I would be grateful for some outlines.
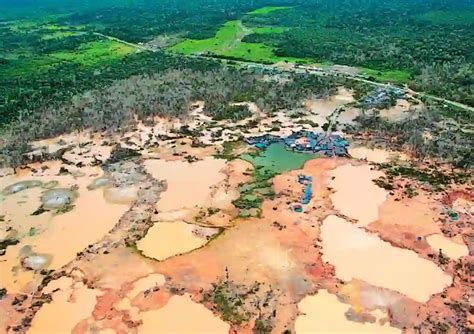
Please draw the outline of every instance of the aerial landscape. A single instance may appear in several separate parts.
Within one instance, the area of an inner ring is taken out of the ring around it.
[[[474,2],[465,0],[0,0],[0,333],[62,334],[249,333],[307,334],[396,333],[473,334],[474,206]]]

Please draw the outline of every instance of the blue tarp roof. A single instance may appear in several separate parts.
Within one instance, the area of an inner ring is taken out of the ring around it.
[[[289,148],[296,151],[305,152],[310,152],[315,153],[320,152],[328,156],[347,156],[347,148],[349,144],[347,140],[341,136],[332,134],[327,136],[325,133],[316,133],[309,131],[298,131],[289,136],[284,138],[268,134],[260,136],[247,138],[245,141],[249,144],[255,146],[260,149],[265,149],[273,143],[282,142]],[[303,144],[296,142],[301,138],[306,138],[305,144]]]

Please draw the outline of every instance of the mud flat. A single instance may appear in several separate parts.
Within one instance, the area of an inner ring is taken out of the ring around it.
[[[422,107],[417,107],[412,111],[410,110],[411,104],[407,100],[401,99],[396,100],[396,105],[390,108],[380,110],[379,116],[391,122],[398,122],[403,120],[411,116],[414,116],[416,112],[418,112]]]
[[[421,304],[397,292],[383,288],[374,286],[359,280],[353,280],[341,286],[337,293],[338,299],[342,302],[350,304],[351,310],[346,315],[351,319],[357,319],[363,321],[374,321],[374,315],[371,311],[375,310],[384,312],[387,318],[389,314],[392,323],[397,324],[397,328],[401,328],[405,327],[414,326],[419,322],[419,311]]]
[[[23,261],[29,257],[41,254],[48,258],[43,267],[34,269],[58,269],[75,258],[76,254],[99,239],[112,229],[129,207],[128,205],[109,204],[105,197],[102,190],[88,190],[87,188],[94,176],[101,173],[100,168],[84,168],[79,171],[81,176],[75,177],[71,174],[63,175],[56,175],[60,166],[55,164],[50,166],[51,170],[41,176],[34,176],[30,173],[1,181],[12,182],[30,179],[42,181],[43,185],[53,181],[57,184],[57,188],[47,190],[40,188],[30,188],[11,195],[6,196],[2,204],[2,211],[11,226],[19,232],[19,243],[13,246],[8,247],[0,265],[0,270],[2,277],[2,284],[10,292],[21,292],[29,289],[28,284],[34,281],[35,273],[21,267]],[[66,205],[72,205],[67,212],[62,213],[54,211]],[[48,210],[37,215],[30,215],[36,210],[42,207]],[[69,188],[73,186],[75,197],[73,201],[69,196]]]
[[[31,157],[40,156],[44,154],[53,155],[63,150],[67,149],[62,156],[63,159],[72,163],[75,164],[89,165],[97,160],[104,161],[110,157],[112,146],[102,144],[101,138],[101,134],[94,134],[87,132],[66,134],[53,138],[37,141],[32,143],[32,148],[35,150],[27,154]]]
[[[104,193],[104,197],[107,202],[111,204],[131,205],[138,197],[138,187],[132,186],[127,187],[105,187],[103,191]]]
[[[366,160],[370,162],[379,163],[386,163],[390,161],[399,159],[402,160],[409,160],[405,153],[391,152],[383,149],[373,148],[369,148],[361,146],[357,147],[349,147],[348,152],[353,158]]]
[[[387,151],[379,149],[371,149],[364,147],[355,147],[353,148],[349,148],[348,151],[351,156],[358,159],[363,159],[371,162],[380,163],[385,163],[389,161],[390,153]]]
[[[377,322],[373,323],[361,323],[348,320],[345,314],[349,310],[350,305],[342,303],[338,300],[337,296],[330,294],[324,290],[320,290],[317,295],[305,297],[298,305],[299,310],[303,313],[296,319],[295,326],[295,332],[299,334],[314,333],[340,334],[347,333],[359,333],[390,334],[401,333],[401,330],[391,327],[387,323],[383,325]],[[384,314],[380,311],[376,313]]]
[[[220,333],[227,334],[231,326],[217,317],[209,310],[202,305],[192,301],[189,295],[186,294],[181,296],[176,295],[171,298],[165,306],[157,310],[149,311],[141,313],[143,323],[138,329],[138,334],[163,333],[190,333],[188,334]]]
[[[149,275],[144,277],[135,282],[134,282],[132,291],[128,292],[128,296],[132,298],[134,297],[143,291],[151,287],[162,286],[165,282],[165,278],[163,275],[159,274],[151,274]]]
[[[137,243],[137,248],[146,256],[161,261],[174,255],[186,253],[192,250],[200,247],[204,245],[208,242],[207,237],[199,235],[200,230],[205,229],[180,221],[173,222],[163,222],[157,223],[148,231],[146,236]],[[217,233],[217,229],[205,228],[211,235]]]
[[[75,283],[69,278],[64,277],[59,280],[52,282],[45,290],[49,293],[53,292],[53,299],[51,303],[44,304],[34,318],[32,325],[27,334],[63,333],[71,333],[78,322],[85,318],[89,317],[94,308],[98,294],[97,290],[89,289],[81,283]]]
[[[170,211],[185,208],[193,208],[197,206],[202,206],[209,195],[211,191],[211,186],[223,180],[225,175],[219,171],[225,166],[225,160],[206,157],[205,159],[192,163],[184,161],[146,160],[144,163],[147,170],[153,177],[159,180],[166,180],[167,184],[167,190],[160,195],[160,199],[157,204],[157,209],[161,211]]]
[[[443,254],[453,259],[457,259],[461,257],[469,255],[469,251],[467,246],[463,244],[459,244],[439,234],[435,234],[427,237],[426,239],[431,248],[436,252],[439,250],[441,250]]]
[[[414,239],[419,236],[423,237],[435,234],[440,234],[441,231],[437,221],[441,211],[440,206],[437,202],[432,199],[424,192],[420,191],[419,195],[413,198],[404,198],[398,201],[393,196],[389,196],[387,200],[379,207],[379,219],[366,227],[372,231],[375,231],[385,239],[394,237],[398,235],[400,240],[410,237]]]
[[[453,209],[460,213],[474,215],[474,202],[461,197],[458,197],[453,203]]]
[[[305,117],[307,119],[322,125],[327,122],[326,118],[332,114],[335,109],[341,106],[354,101],[351,91],[339,86],[337,94],[324,99],[308,100],[305,102],[305,106],[313,115]]]
[[[58,226],[45,233],[32,244],[36,251],[54,254],[51,267],[56,269],[64,265],[73,259],[79,251],[83,250],[89,244],[97,241],[113,227],[127,210],[129,206],[125,205],[109,204],[106,200],[101,192],[90,192],[82,187],[80,187],[80,194],[75,204],[75,208],[68,212],[62,215],[55,216],[51,223]],[[61,240],[62,242],[52,243],[51,240]]]
[[[352,106],[350,107],[344,107],[344,108],[338,116],[337,118],[337,122],[342,125],[344,126],[357,124],[357,120],[356,122],[357,117],[361,115],[362,114],[362,110]]]
[[[348,217],[358,220],[358,224],[364,226],[378,219],[378,210],[380,205],[385,201],[387,192],[373,183],[373,181],[384,174],[381,172],[372,170],[369,165],[355,166],[347,164],[336,168],[329,174],[334,178],[330,184],[335,191],[330,198],[335,208]]]
[[[321,228],[321,235],[323,243],[323,259],[334,265],[336,269],[336,276],[346,281],[353,279],[361,279],[373,285],[397,291],[419,302],[426,302],[432,294],[440,292],[452,283],[452,278],[444,272],[432,262],[421,258],[414,252],[394,247],[341,218],[332,215],[325,219]]]

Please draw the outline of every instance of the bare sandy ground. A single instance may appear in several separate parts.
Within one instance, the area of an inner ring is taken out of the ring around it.
[[[348,152],[353,158],[364,160],[369,162],[378,163],[386,163],[392,161],[402,160],[403,161],[410,160],[406,154],[399,152],[392,152],[387,150],[376,148],[369,148],[362,146],[356,146],[354,145],[349,147]]]
[[[354,101],[352,96],[352,92],[344,88],[339,88],[338,93],[327,98],[323,98],[311,100],[307,100],[305,103],[305,107],[311,114],[310,116],[306,116],[305,119],[317,123],[321,126],[327,122],[327,119],[337,108]]]
[[[148,232],[146,236],[137,243],[137,248],[146,256],[161,261],[172,256],[188,252],[205,245],[210,237],[217,233],[217,229],[207,228],[207,229],[178,221],[171,222],[164,222],[156,223]]]
[[[189,295],[186,294],[182,296],[172,296],[165,307],[155,310],[141,313],[143,324],[139,327],[138,334],[159,333],[223,333],[229,333],[230,326],[226,323],[213,315],[213,313],[202,305],[192,301]],[[183,320],[183,315],[187,316]]]
[[[185,208],[192,208],[203,205],[203,202],[209,194],[211,190],[211,186],[224,179],[224,174],[218,172],[223,168],[225,164],[224,160],[209,158],[191,164],[187,162],[179,161],[149,160],[145,162],[146,169],[156,178],[166,180],[167,184],[167,190],[162,196],[157,205],[157,209],[161,211],[170,211]]]
[[[382,172],[374,170],[368,165],[355,166],[351,164],[346,164],[335,169],[331,173],[332,178],[331,185],[335,191],[331,196],[331,200],[336,209],[341,213],[349,217],[357,220],[359,225],[366,225],[376,220],[378,216],[379,206],[386,200],[387,192],[373,183],[373,180],[383,175]]]
[[[380,311],[374,311],[375,323],[361,323],[349,320],[346,315],[350,307],[349,305],[341,303],[338,299],[336,295],[330,294],[324,290],[320,290],[317,295],[305,297],[298,305],[299,310],[303,313],[297,319],[295,325],[296,333],[375,333],[401,333],[400,329],[391,327],[386,323],[382,326],[377,320],[387,317]]]
[[[371,284],[400,292],[419,302],[427,302],[431,295],[440,292],[452,283],[452,278],[430,261],[422,259],[414,252],[391,246],[389,243],[381,241],[377,236],[369,234],[341,218],[334,216],[329,216],[323,223],[321,230],[321,235],[323,242],[323,259],[333,264],[336,269],[336,275],[345,281],[349,281],[354,278],[363,280]],[[412,275],[415,271],[417,275]]]

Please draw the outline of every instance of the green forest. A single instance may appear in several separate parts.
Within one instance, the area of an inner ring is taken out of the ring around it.
[[[133,74],[152,73],[164,68],[194,66],[198,68],[214,63],[186,57],[190,55],[248,61],[269,64],[281,62],[307,64],[323,67],[334,65],[352,66],[362,75],[372,80],[391,82],[451,100],[473,106],[474,4],[466,0],[395,0],[337,0],[333,1],[313,0],[197,0],[193,1],[171,0],[64,1],[54,0],[0,0],[0,123],[5,125],[16,119],[20,111],[34,112],[42,107],[58,104],[79,92],[108,85],[115,80],[126,78]]]

